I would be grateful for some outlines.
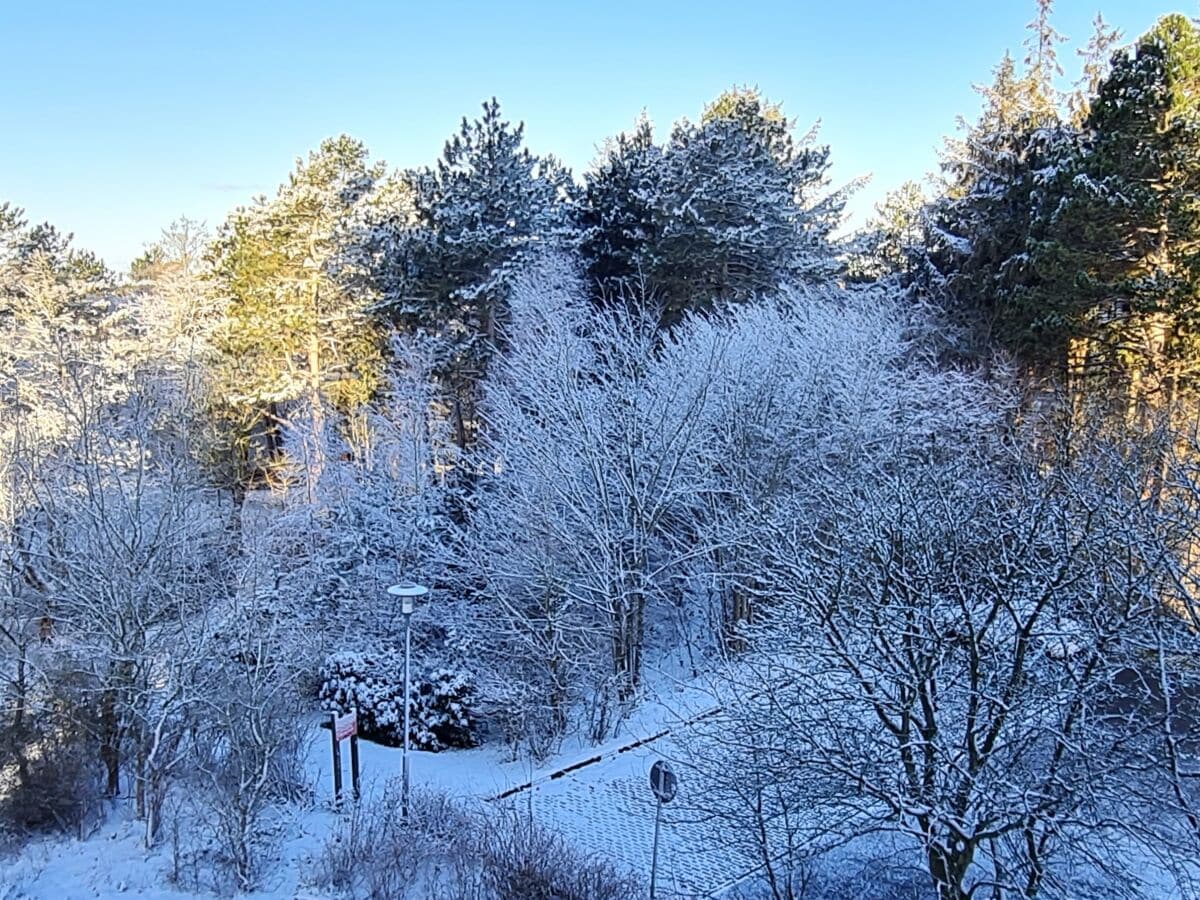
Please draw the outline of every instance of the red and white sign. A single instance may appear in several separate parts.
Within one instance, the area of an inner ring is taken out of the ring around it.
[[[355,712],[351,712],[335,718],[334,725],[334,735],[336,740],[341,741],[357,734],[357,720]]]

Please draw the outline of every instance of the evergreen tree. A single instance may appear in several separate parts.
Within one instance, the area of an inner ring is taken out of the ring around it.
[[[569,172],[551,157],[536,157],[523,144],[523,124],[513,125],[502,118],[499,103],[494,99],[484,104],[482,117],[473,121],[463,119],[459,133],[449,140],[435,169],[410,174],[416,224],[395,237],[395,253],[385,261],[385,305],[400,323],[427,331],[441,339],[442,353],[438,371],[450,389],[458,442],[464,447],[474,426],[474,391],[492,349],[502,334],[508,292],[515,276],[533,255],[571,240],[571,227],[567,203],[573,188]]]
[[[1098,12],[1093,24],[1093,33],[1086,47],[1076,51],[1082,60],[1081,75],[1068,99],[1071,123],[1078,128],[1082,128],[1089,114],[1092,99],[1097,94],[1100,84],[1108,75],[1111,57],[1121,38],[1120,30],[1109,26]]]
[[[883,201],[875,206],[875,214],[867,223],[863,233],[858,254],[851,264],[851,275],[857,280],[872,280],[896,274],[906,283],[911,281],[916,271],[923,265],[925,245],[925,213],[928,202],[920,185],[913,181],[908,181],[886,195]]]
[[[829,236],[840,220],[845,192],[817,195],[827,183],[829,147],[815,145],[812,132],[797,142],[780,108],[767,102],[754,90],[732,90],[718,97],[705,111],[699,125],[685,121],[676,126],[663,155],[661,186],[653,208],[651,232],[654,239],[645,252],[645,269],[663,307],[663,324],[674,325],[687,311],[720,308],[772,290],[787,281],[825,279],[838,269]]]
[[[1116,377],[1128,387],[1127,407],[1171,402],[1181,382],[1193,381],[1200,356],[1196,333],[1200,320],[1200,94],[1200,35],[1186,16],[1165,16],[1131,48],[1117,53],[1085,120],[1082,146],[1048,185],[1042,213],[1046,237],[1034,247],[1040,282],[1027,299],[1037,318],[1032,324],[1076,346],[1072,365],[1085,373]]]
[[[1014,300],[1035,277],[1028,250],[1038,224],[1036,208],[1042,182],[1074,145],[1075,133],[1061,122],[1058,110],[1060,98],[1052,80],[1060,71],[1054,46],[1061,40],[1050,24],[1051,2],[1040,0],[1036,17],[1029,25],[1028,51],[1023,72],[1006,53],[989,87],[978,89],[985,101],[981,116],[960,140],[949,141],[942,163],[944,182],[943,195],[930,212],[929,266],[918,271],[924,286],[943,297],[947,307],[972,340],[968,352],[980,354],[999,342],[1036,368],[1045,357],[1058,358],[1058,348],[1048,349],[1029,327],[1028,315],[1014,308]]]
[[[143,254],[132,261],[130,268],[130,276],[134,281],[157,280],[171,276],[193,277],[201,270],[210,235],[205,223],[180,216],[163,229],[160,239],[147,247]]]
[[[649,122],[643,117],[631,134],[622,134],[608,144],[597,166],[587,175],[579,213],[584,261],[601,297],[626,296],[632,303],[656,302],[664,326],[676,325],[688,312],[720,309],[771,291],[785,282],[826,279],[840,269],[831,234],[841,220],[846,191],[826,192],[829,149],[815,144],[813,132],[798,140],[779,106],[768,102],[755,90],[736,89],[725,92],[706,108],[699,123],[679,122],[665,146],[655,146]]]
[[[632,132],[622,134],[607,142],[598,165],[585,175],[585,186],[580,201],[578,218],[582,255],[592,287],[601,298],[635,294],[633,287],[645,277],[646,251],[657,243],[655,209],[662,176],[662,150],[654,143],[652,125],[643,114]]]
[[[104,340],[109,337],[125,336],[130,327],[116,296],[114,276],[93,253],[72,246],[72,237],[47,224],[28,226],[22,209],[0,203],[0,419],[7,405],[13,413],[40,408],[41,401],[62,391],[61,381],[79,373],[55,364],[54,358],[72,360],[80,370],[91,366],[104,375],[96,380],[106,382],[120,376],[121,365],[113,357],[125,348],[123,343]]]
[[[1059,93],[1054,85],[1054,78],[1064,74],[1057,57],[1056,45],[1066,40],[1052,25],[1053,0],[1036,0],[1036,16],[1026,26],[1027,33],[1025,65],[1027,86],[1034,101],[1031,105],[1035,112],[1042,114],[1057,114],[1059,103]]]
[[[298,409],[304,409],[317,444],[327,428],[326,410],[351,412],[367,400],[376,386],[381,362],[381,329],[369,311],[375,296],[343,275],[346,259],[353,256],[356,233],[351,227],[359,207],[366,204],[384,173],[381,164],[371,164],[363,143],[344,136],[327,140],[301,161],[273,199],[259,198],[253,205],[235,210],[223,227],[210,253],[214,282],[226,305],[225,320],[213,339],[221,357],[215,406],[226,425],[235,485],[241,485],[279,460],[282,424]],[[323,462],[322,449],[316,444],[308,449],[307,467],[318,472]]]

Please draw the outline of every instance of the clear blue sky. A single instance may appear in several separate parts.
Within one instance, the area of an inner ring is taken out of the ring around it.
[[[1019,58],[1033,0],[782,0],[547,2],[343,2],[191,0],[58,2],[45,0],[0,0],[0,122],[0,198],[25,207],[29,216],[75,232],[77,241],[122,268],[172,219],[182,213],[217,225],[229,209],[283,181],[295,158],[329,135],[345,132],[364,140],[375,156],[397,167],[430,164],[463,114],[475,114],[481,101],[495,93],[509,118],[525,120],[531,148],[557,155],[580,174],[604,137],[628,127],[644,107],[662,133],[731,84],[757,85],[804,128],[820,118],[822,140],[831,144],[837,180],[873,173],[872,184],[853,205],[859,217],[886,191],[935,167],[941,136],[953,131],[957,114],[974,117],[979,105],[970,85],[985,81],[1007,47]],[[1069,79],[1077,72],[1074,49],[1086,42],[1097,8],[1131,40],[1167,10],[1197,13],[1193,2],[1146,0],[1058,0],[1056,26],[1073,40],[1061,50]]]

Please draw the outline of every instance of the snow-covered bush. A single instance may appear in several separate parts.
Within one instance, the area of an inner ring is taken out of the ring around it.
[[[403,744],[404,701],[403,682],[403,656],[393,651],[371,652],[343,652],[330,655],[321,670],[319,699],[327,710],[345,711],[358,707],[360,732],[364,738],[390,746]],[[471,674],[440,667],[413,671],[411,687],[410,737],[412,745],[419,749],[432,751],[476,746],[478,742],[479,723],[476,711],[476,688]]]
[[[471,818],[448,796],[416,789],[409,800],[408,819],[401,818],[402,800],[400,783],[395,779],[353,806],[340,818],[317,860],[316,885],[338,891],[339,896],[375,898],[421,898],[429,896],[472,896],[458,887],[470,878],[457,878],[467,868],[459,864],[474,828]],[[438,893],[432,892],[429,880],[437,880]]]
[[[484,820],[485,831],[478,843],[481,865],[482,896],[491,900],[631,900],[644,896],[644,888],[631,876],[621,873],[608,860],[584,855],[566,842],[560,835],[535,825],[512,810]]]
[[[617,871],[611,863],[581,854],[560,837],[534,825],[512,809],[482,813],[469,810],[445,795],[418,791],[412,797],[408,819],[401,818],[400,785],[393,781],[385,786],[378,797],[354,806],[338,825],[317,860],[316,884],[352,898],[405,898],[450,897],[480,900],[630,900],[645,894],[636,880]]]
[[[191,796],[203,833],[214,852],[219,871],[229,876],[238,891],[255,888],[265,852],[274,836],[266,826],[271,812],[278,804],[299,800],[307,791],[302,759],[310,736],[304,725],[302,698],[296,688],[294,671],[287,666],[273,645],[272,636],[241,634],[237,653],[221,661],[209,684],[204,716],[190,736],[189,756],[195,788]]]

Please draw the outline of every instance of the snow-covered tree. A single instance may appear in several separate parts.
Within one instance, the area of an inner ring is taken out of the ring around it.
[[[585,258],[591,274],[600,280],[600,292],[614,295],[639,288],[658,308],[665,326],[677,324],[688,311],[721,309],[776,290],[781,284],[797,280],[821,281],[839,269],[831,238],[845,202],[845,191],[826,191],[829,149],[815,144],[814,132],[796,140],[789,119],[755,90],[728,90],[706,108],[699,123],[678,122],[664,148],[654,147],[649,124],[643,120],[632,135],[619,137],[588,178],[581,205]]]
[[[355,647],[389,639],[400,622],[393,605],[382,593],[384,587],[402,578],[434,579],[446,563],[442,551],[450,492],[445,475],[459,460],[449,425],[437,402],[431,339],[394,336],[389,347],[389,369],[373,400],[360,410],[353,447],[325,422],[323,434],[311,434],[304,419],[284,431],[284,446],[322,444],[327,461],[319,474],[297,471],[292,486],[258,502],[265,515],[256,521],[247,586],[270,618],[292,619],[297,623],[298,655],[311,663],[312,672],[334,644]]]
[[[367,401],[378,384],[382,355],[382,333],[370,309],[376,297],[346,263],[362,253],[352,245],[362,232],[354,226],[384,175],[382,164],[369,162],[364,144],[345,136],[327,140],[301,161],[273,199],[259,198],[253,205],[236,210],[222,228],[211,252],[212,274],[225,317],[213,338],[221,357],[213,408],[226,424],[227,456],[234,461],[232,481],[239,493],[264,470],[279,462],[281,428],[299,414],[309,419],[308,433],[323,434],[326,417],[353,411]],[[320,443],[299,448],[305,468],[317,474],[327,461]]]
[[[224,590],[227,512],[204,484],[191,427],[200,417],[202,398],[192,389],[185,358],[167,338],[169,327],[135,296],[122,296],[89,278],[81,284],[72,276],[71,253],[64,243],[51,254],[44,245],[22,260],[19,252],[8,258],[6,394],[0,434],[4,470],[0,554],[6,572],[2,603],[6,713],[11,713],[12,752],[18,772],[27,773],[42,741],[79,741],[90,753],[81,763],[88,772],[101,770],[107,795],[130,789],[150,843],[156,836],[166,777],[179,766],[179,740],[198,691],[195,680],[205,647],[204,607]],[[82,803],[94,792],[89,783],[75,785]]]
[[[926,216],[929,203],[919,183],[909,181],[887,194],[882,202],[876,204],[874,214],[863,229],[858,250],[850,266],[850,274],[857,280],[869,280],[895,275],[906,285],[920,278],[924,267],[927,233]]]
[[[1077,134],[1061,123],[1052,77],[1057,64],[1053,60],[1053,39],[1044,39],[1034,32],[1034,47],[1023,72],[1006,53],[990,86],[978,89],[985,102],[979,120],[958,140],[948,141],[942,163],[944,191],[928,216],[930,265],[921,267],[919,275],[973,340],[969,353],[986,356],[997,345],[1010,350],[1040,373],[1061,374],[1066,353],[1054,338],[1032,326],[1037,315],[1030,315],[1024,298],[1037,281],[1029,253],[1044,231],[1038,220],[1043,182],[1073,151]]]
[[[641,682],[649,610],[665,602],[667,587],[683,561],[697,552],[675,522],[698,498],[706,372],[660,362],[653,318],[632,318],[623,311],[593,311],[573,269],[562,260],[552,260],[532,272],[513,294],[507,353],[497,358],[484,388],[482,461],[492,472],[481,477],[474,540],[484,570],[494,622],[480,638],[496,637],[498,656],[545,687],[553,721],[561,728],[570,699],[593,703],[593,733],[601,737],[612,728],[621,707],[636,696]]]
[[[112,401],[125,390],[120,364],[130,326],[115,296],[111,277],[94,256],[71,247],[70,239],[48,225],[28,227],[21,210],[0,205],[0,573],[0,706],[4,719],[0,764],[11,774],[5,812],[38,824],[77,825],[95,792],[96,744],[91,717],[78,711],[50,682],[57,681],[57,667],[42,653],[46,639],[54,633],[56,597],[47,577],[54,572],[49,563],[70,525],[46,514],[46,484],[60,460],[69,458],[83,432],[95,436],[98,422],[67,400],[82,393]],[[57,736],[54,753],[37,753],[37,748]]]
[[[665,152],[663,186],[655,208],[658,240],[649,250],[648,265],[655,287],[662,292],[668,322],[687,309],[722,308],[733,302],[772,292],[784,283],[825,280],[839,269],[830,235],[840,222],[846,191],[828,191],[829,147],[815,144],[815,129],[797,139],[793,135],[793,122],[755,90],[734,89],[724,93],[707,106],[698,125],[684,121],[675,126]]]
[[[505,327],[507,295],[523,265],[543,250],[563,245],[572,235],[566,203],[573,188],[569,173],[552,157],[536,157],[524,144],[524,126],[505,121],[495,98],[484,104],[481,118],[470,121],[464,117],[459,132],[448,141],[436,169],[408,173],[416,225],[405,225],[390,240],[380,239],[385,251],[380,262],[384,305],[402,326],[421,329],[440,338],[442,356],[438,368],[448,385],[460,448],[471,443],[475,384],[484,372],[492,348]]]
[[[584,175],[584,188],[578,201],[577,216],[580,233],[580,252],[590,280],[589,287],[605,301],[627,299],[643,292],[648,270],[647,250],[656,244],[656,223],[654,212],[661,188],[663,150],[654,143],[652,124],[643,113],[632,130],[606,142],[595,166]]]
[[[763,864],[778,898],[803,860],[872,833],[891,832],[924,864],[941,898],[962,898],[988,892],[1026,896],[1078,896],[1090,872],[1112,890],[1138,895],[1138,874],[1114,847],[1136,845],[1170,866],[1170,854],[1191,852],[1193,790],[1179,779],[1171,749],[1192,727],[1174,712],[1195,687],[1181,656],[1196,640],[1179,617],[1163,614],[1163,597],[1175,595],[1157,517],[1124,458],[1100,450],[1071,470],[1032,457],[995,424],[987,434],[975,426],[956,433],[896,434],[872,447],[861,468],[846,478],[835,465],[786,511],[759,525],[763,609],[745,632],[751,650],[728,667],[715,691],[725,710],[695,738],[687,757],[703,787],[694,803]]]
[[[894,432],[896,420],[909,421],[921,409],[934,430],[946,417],[919,376],[928,372],[929,352],[917,337],[926,327],[922,316],[883,288],[846,290],[827,287],[788,290],[769,303],[749,306],[725,319],[694,322],[680,330],[674,353],[680,368],[702,369],[702,359],[715,359],[704,412],[706,434],[702,515],[690,525],[710,552],[693,566],[696,575],[713,589],[720,605],[708,619],[732,649],[742,646],[740,629],[764,599],[755,573],[763,566],[756,530],[765,517],[793,515],[808,495],[815,505],[821,480],[834,468],[852,481],[865,459]],[[958,401],[963,416],[972,421],[971,404]]]
[[[1029,298],[1036,327],[1071,346],[1072,364],[1084,376],[1101,376],[1108,386],[1120,388],[1108,397],[1129,422],[1134,411],[1144,429],[1149,408],[1173,408],[1181,390],[1191,386],[1200,367],[1200,355],[1194,334],[1200,293],[1200,205],[1195,201],[1200,182],[1200,37],[1191,21],[1182,15],[1165,16],[1131,48],[1117,52],[1084,121],[1081,146],[1049,180],[1041,213],[1045,236],[1033,254],[1040,282]]]

